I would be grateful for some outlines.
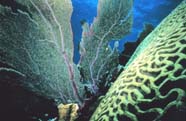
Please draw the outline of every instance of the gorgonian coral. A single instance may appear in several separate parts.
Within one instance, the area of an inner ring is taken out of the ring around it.
[[[79,72],[77,68],[74,64],[72,59],[73,57],[73,49],[72,32],[70,23],[70,19],[72,11],[72,6],[70,0],[39,0],[31,0],[27,1],[21,0],[16,0],[17,4],[19,4],[24,7],[17,8],[16,12],[13,13],[11,9],[0,5],[0,63],[1,61],[0,73],[1,81],[10,81],[10,78],[14,78],[11,73],[14,73],[18,78],[17,83],[19,83],[25,87],[27,87],[33,91],[50,98],[62,101],[64,103],[75,101],[80,102],[81,98],[83,94],[83,85],[79,81]],[[10,83],[17,82],[15,81]]]
[[[126,0],[128,1],[122,0],[99,0],[97,13],[98,13],[97,17],[94,19],[93,23],[89,27],[88,23],[84,22],[82,28],[83,26],[82,40],[81,38],[80,48],[80,52],[81,56],[79,64],[83,70],[84,80],[89,82],[92,87],[93,92],[95,93],[97,89],[97,86],[106,73],[108,75],[112,74],[114,69],[117,68],[118,62],[118,55],[117,48],[119,43],[117,40],[120,40],[124,35],[129,34],[132,23],[132,9],[133,1],[131,0]],[[116,41],[114,45],[113,51],[111,48],[108,43],[112,40],[116,40]]]
[[[8,7],[0,5],[0,81],[9,82],[12,84],[18,84],[40,95],[57,100],[63,103],[76,102],[81,105],[84,93],[84,86],[80,81],[80,74],[78,68],[73,62],[73,41],[70,21],[72,10],[72,5],[70,0],[18,0],[12,1],[12,5],[8,4]],[[83,34],[81,44],[81,55],[82,57],[79,64],[81,65],[85,73],[84,79],[90,81],[94,91],[96,90],[97,81],[107,71],[110,73],[117,64],[117,53],[116,49],[119,43],[115,42],[115,47],[113,51],[108,48],[108,44],[110,40],[118,40],[129,32],[132,22],[132,0],[125,1],[121,0],[99,0],[98,14],[90,28],[85,22],[83,25]]]

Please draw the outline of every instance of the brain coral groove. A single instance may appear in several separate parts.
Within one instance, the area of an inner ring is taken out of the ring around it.
[[[108,92],[102,100],[90,120],[93,121],[119,121],[130,120],[134,121],[145,120],[152,120],[157,121],[164,117],[169,110],[174,107],[178,110],[186,106],[185,97],[186,99],[186,91],[185,93],[186,85],[185,83],[186,79],[186,1],[183,1],[172,13],[163,20],[160,24],[150,35],[146,37],[136,50],[131,58],[125,67],[125,69],[120,75],[111,87]]]

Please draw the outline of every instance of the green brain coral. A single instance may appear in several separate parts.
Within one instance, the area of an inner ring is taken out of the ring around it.
[[[171,14],[164,19],[161,23],[138,47],[123,71],[111,87],[105,96],[101,101],[99,105],[90,120],[93,121],[121,121],[130,120],[134,121],[143,120],[160,120],[173,106],[178,110],[186,106],[185,97],[186,99],[186,87],[185,83],[186,79],[186,1],[183,1]]]

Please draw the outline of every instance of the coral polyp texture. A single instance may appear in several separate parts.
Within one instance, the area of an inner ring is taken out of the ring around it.
[[[90,26],[86,21],[81,21],[83,31],[79,49],[81,57],[77,66],[73,62],[73,40],[70,20],[72,12],[72,5],[71,0],[13,0],[14,6],[3,6],[0,2],[0,82],[15,86],[18,85],[37,94],[56,101],[57,103],[64,103],[58,106],[59,110],[59,116],[60,120],[75,120],[78,116],[78,110],[82,108],[85,103],[86,92],[90,91],[96,95],[99,95],[99,84],[105,81],[107,82],[111,76],[118,69],[118,54],[117,47],[120,45],[118,41],[130,32],[133,20],[132,12],[133,0],[99,0],[98,5],[97,16]],[[186,37],[186,1],[184,0],[181,4],[154,29],[152,33],[147,36],[138,47],[128,62],[125,66],[123,71],[117,79],[112,85],[106,95],[102,98],[100,103],[90,120],[93,121],[124,121],[128,120],[137,121],[153,121],[164,120],[167,116],[168,112],[174,110],[179,113],[184,111],[186,112]],[[115,41],[113,49],[109,46],[111,39]],[[84,88],[89,87],[88,91]]]
[[[88,25],[88,23],[84,22],[82,26],[83,30],[82,37],[80,44],[80,51],[81,57],[79,63],[79,64],[83,71],[83,79],[91,84],[93,92],[97,92],[96,91],[97,86],[101,80],[105,75],[107,72],[107,75],[111,75],[114,69],[117,68],[118,62],[118,55],[117,48],[119,43],[116,41],[115,45],[113,50],[109,45],[109,43],[111,40],[119,40],[129,33],[132,25],[133,16],[132,12],[133,0],[99,0],[98,5],[97,16],[94,20],[91,26]]]
[[[60,104],[59,106],[58,104],[59,116],[59,121],[75,121],[76,120],[78,116],[78,112],[79,108],[77,104],[65,104],[67,105]]]
[[[166,117],[168,112],[172,110],[182,111],[185,110],[186,104],[186,89],[186,35],[186,1],[183,1],[172,13],[163,20],[151,34],[146,37],[136,50],[131,58],[127,64],[126,63],[125,69],[116,80],[100,103],[90,120],[93,121],[124,121],[128,120],[137,121],[152,120],[157,121],[162,119]],[[172,114],[168,116],[170,118]]]
[[[83,86],[79,81],[79,72],[77,68],[73,62],[73,47],[72,32],[70,23],[70,19],[72,11],[72,4],[70,0],[18,0],[14,1],[17,6],[17,10],[13,12],[10,7],[0,5],[0,61],[1,65],[0,70],[0,80],[12,84],[18,84],[43,96],[49,98],[57,100],[64,103],[71,102],[80,102],[80,98],[83,94]]]
[[[73,55],[74,47],[70,19],[73,10],[71,0],[16,0],[14,1],[10,0],[6,7],[6,1],[0,2],[0,82],[4,82],[10,85],[18,85],[36,94],[56,101],[56,104],[61,103],[65,104],[70,103],[76,103],[82,106],[82,104],[85,98],[85,84],[82,83],[81,76],[89,83],[88,87],[92,87],[91,91],[97,91],[98,89],[96,81],[107,70],[111,73],[113,68],[117,68],[118,61],[117,60],[118,54],[116,50],[118,43],[117,41],[113,50],[108,48],[109,41],[113,39],[119,39],[128,33],[129,33],[132,23],[132,0],[125,1],[121,0],[112,1],[110,0],[99,0],[98,15],[90,28],[87,23],[83,23],[83,34],[80,46],[81,57],[79,64],[83,67],[79,68],[84,72],[82,76],[78,70],[78,66],[73,63]]]

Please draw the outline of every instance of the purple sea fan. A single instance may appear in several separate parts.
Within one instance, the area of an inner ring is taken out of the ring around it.
[[[109,42],[112,40],[119,40],[129,33],[132,25],[132,10],[133,0],[103,0],[99,0],[97,13],[98,13],[97,17],[94,20],[91,26],[89,27],[88,23],[84,23],[82,27],[83,29],[82,38],[80,44],[80,52],[81,56],[79,64],[83,71],[84,79],[86,82],[91,83],[93,91],[94,92],[96,92],[97,87],[101,80],[105,75],[108,71],[108,77],[111,73],[112,75],[113,70],[117,68],[118,64],[118,53],[117,48],[112,49],[108,49],[109,47]],[[89,34],[84,35],[86,34],[85,33],[91,33]]]

